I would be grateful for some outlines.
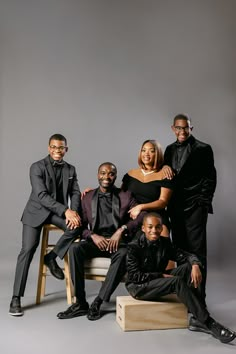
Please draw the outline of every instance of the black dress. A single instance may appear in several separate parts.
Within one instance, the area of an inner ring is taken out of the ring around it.
[[[135,198],[139,204],[143,204],[153,202],[159,199],[161,190],[161,187],[170,188],[168,189],[173,189],[173,181],[168,179],[156,180],[148,182],[142,182],[126,173],[123,178],[122,183],[123,181],[123,189],[132,192]],[[163,219],[163,224],[167,226],[170,230],[170,224],[169,219],[167,213],[165,209],[152,210],[155,211],[161,215]]]

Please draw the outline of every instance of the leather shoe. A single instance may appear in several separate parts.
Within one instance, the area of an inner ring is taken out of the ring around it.
[[[192,331],[203,332],[208,334],[212,333],[211,332],[207,326],[199,321],[194,317],[192,316],[191,318],[190,316],[189,325],[188,329]]]
[[[228,343],[232,341],[236,338],[236,333],[213,320],[214,321],[210,323],[208,327],[209,327],[210,332],[212,335],[214,337],[219,340],[223,343]]]
[[[101,318],[101,313],[100,308],[101,304],[98,304],[100,303],[94,301],[91,305],[88,311],[87,317],[88,319],[94,321],[92,320],[97,320]]]
[[[80,316],[83,316],[87,314],[88,312],[89,306],[87,302],[86,302],[83,304],[82,305],[77,302],[77,303],[71,305],[67,310],[63,312],[59,312],[57,315],[58,318],[61,319],[68,319]]]
[[[13,296],[10,304],[9,314],[13,316],[22,316],[24,314],[22,310],[21,305],[20,297]]]
[[[52,275],[56,278],[60,280],[63,280],[64,278],[64,274],[62,270],[58,265],[55,259],[46,260],[48,259],[45,256],[44,258],[44,263],[48,268]]]

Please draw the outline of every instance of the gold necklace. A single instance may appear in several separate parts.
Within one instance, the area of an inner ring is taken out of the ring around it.
[[[155,170],[150,171],[146,172],[144,171],[146,170],[141,169],[141,173],[142,172],[144,176],[151,174],[155,172]]]

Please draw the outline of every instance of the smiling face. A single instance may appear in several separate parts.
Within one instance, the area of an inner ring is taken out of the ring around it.
[[[146,238],[150,241],[154,241],[158,240],[161,234],[163,228],[161,219],[157,216],[149,215],[151,216],[148,216],[144,217],[143,225],[142,226],[142,230],[145,234]]]
[[[145,167],[145,168],[149,169],[153,167],[155,162],[156,152],[156,150],[154,146],[150,142],[146,142],[148,143],[144,144],[141,150],[141,161]]]
[[[191,125],[189,120],[182,119],[178,119],[176,120],[175,121],[173,126],[172,124],[172,129],[175,134],[177,139],[179,143],[182,143],[186,141],[189,137],[193,128]]]
[[[103,192],[106,192],[110,190],[113,186],[115,182],[117,176],[117,172],[116,167],[112,164],[104,164],[100,166],[98,172],[98,181],[100,186],[100,190]]]
[[[61,140],[57,140],[51,139],[49,143],[48,150],[49,154],[53,160],[58,161],[62,160],[65,154],[68,150],[68,148],[66,145],[65,141]]]

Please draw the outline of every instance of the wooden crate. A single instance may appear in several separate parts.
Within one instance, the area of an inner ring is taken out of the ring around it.
[[[120,326],[125,331],[143,330],[162,329],[187,328],[188,324],[188,311],[184,304],[180,303],[175,293],[161,298],[161,301],[156,302],[137,300],[129,296],[118,296],[116,300],[116,320]]]

